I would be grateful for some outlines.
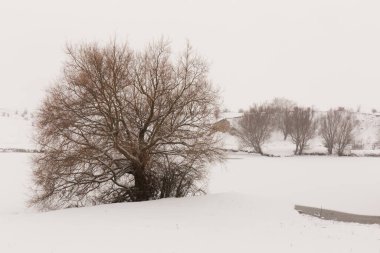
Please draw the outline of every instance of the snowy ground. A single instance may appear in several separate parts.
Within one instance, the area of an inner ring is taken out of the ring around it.
[[[72,209],[43,213],[38,213],[25,207],[24,202],[27,198],[30,167],[28,154],[0,154],[0,162],[4,177],[0,186],[0,252],[179,252],[354,252],[380,252],[380,225],[365,225],[326,221],[300,215],[292,209],[294,204],[306,204],[345,211],[352,211],[368,214],[380,215],[380,179],[379,158],[293,157],[270,158],[244,154],[234,154],[222,165],[213,165],[210,174],[210,195],[199,197],[107,205],[87,208]]]
[[[16,115],[12,115],[8,117],[2,115],[1,108],[0,110],[0,148],[5,149],[9,148],[24,149],[34,149],[32,132],[33,132],[32,120]]]

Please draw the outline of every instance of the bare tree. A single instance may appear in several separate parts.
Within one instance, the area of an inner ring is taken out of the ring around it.
[[[118,45],[115,41],[103,47],[96,44],[86,44],[75,47],[67,46],[68,61],[64,65],[62,78],[50,90],[37,116],[36,123],[38,133],[36,138],[43,152],[35,157],[33,175],[35,194],[30,203],[44,209],[50,209],[128,201],[140,201],[168,197],[178,197],[202,192],[202,181],[205,177],[207,163],[221,158],[221,152],[217,145],[218,143],[211,130],[217,97],[217,94],[208,80],[208,66],[205,61],[194,53],[189,45],[177,59],[173,59],[168,43],[161,41],[150,45],[143,52],[137,52],[125,45]]]
[[[380,147],[380,130],[379,128],[376,135],[376,139],[374,143],[373,144],[373,149],[379,149]]]
[[[344,155],[344,153],[348,145],[352,143],[354,140],[354,131],[356,127],[358,124],[354,115],[350,112],[346,111],[342,111],[341,114],[341,118],[336,135],[336,150],[338,155],[340,156]]]
[[[239,137],[242,144],[246,146],[252,147],[258,154],[263,154],[262,146],[270,137],[273,130],[273,112],[272,108],[264,106],[254,106],[244,113],[242,117],[239,122]]]
[[[290,133],[291,127],[290,112],[292,111],[295,106],[296,108],[296,103],[292,101],[285,98],[274,98],[269,104],[269,106],[273,108],[274,112],[276,115],[275,120],[274,122],[279,130],[283,133],[284,139],[285,141]]]
[[[290,110],[295,107],[296,107],[296,103],[294,101],[284,98],[280,97],[276,97],[270,102],[269,106],[274,107],[272,108],[277,108],[281,110]]]
[[[279,119],[280,120],[279,124],[279,127],[284,136],[284,140],[286,140],[291,131],[292,124],[292,120],[291,115],[292,109],[287,109],[281,112]]]
[[[342,115],[341,111],[335,110],[329,110],[326,115],[321,117],[320,122],[320,133],[324,141],[324,145],[328,150],[328,154],[332,154],[337,141],[337,135],[342,119]]]
[[[216,121],[217,120],[220,118],[221,114],[220,108],[219,107],[215,108],[215,109],[213,113],[214,113],[214,117]]]
[[[291,124],[291,129],[290,134],[292,141],[296,146],[294,154],[299,155],[303,154],[304,149],[307,145],[308,141],[314,137],[317,127],[316,121],[314,119],[314,112],[309,108],[305,108],[295,107],[291,113],[289,117]]]
[[[321,118],[321,124],[320,133],[323,139],[324,139],[324,143],[328,150],[328,154],[332,154],[334,148],[335,148],[339,156],[343,155],[346,148],[354,139],[354,130],[357,124],[356,119],[352,113],[346,110],[342,109],[328,111],[326,115]]]

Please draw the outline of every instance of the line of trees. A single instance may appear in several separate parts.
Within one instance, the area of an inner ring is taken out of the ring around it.
[[[329,110],[325,115],[317,117],[315,111],[309,107],[306,108],[297,106],[294,102],[281,98],[275,98],[272,102],[261,105],[255,105],[248,110],[244,111],[239,123],[238,136],[242,145],[248,147],[253,148],[258,154],[264,154],[263,145],[268,141],[275,130],[281,131],[285,140],[289,137],[292,142],[295,146],[294,155],[302,155],[307,147],[311,139],[319,134],[323,140],[323,144],[327,149],[327,153],[331,155],[335,151],[338,156],[344,155],[349,145],[353,143],[354,139],[354,132],[358,125],[355,115],[351,112],[342,108],[334,109]]]

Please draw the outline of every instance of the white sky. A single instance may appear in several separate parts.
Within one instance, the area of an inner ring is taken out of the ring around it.
[[[221,88],[225,106],[234,110],[278,96],[286,97],[305,105],[314,105],[322,109],[338,105],[355,107],[361,103],[363,109],[380,108],[380,0],[308,0],[190,1],[169,0],[119,1],[115,0],[99,1],[86,1],[72,0],[60,1],[44,0],[22,1],[0,0],[0,107],[17,108],[36,108],[44,94],[44,90],[59,74],[65,56],[63,50],[66,42],[77,43],[83,41],[106,41],[115,36],[120,40],[127,38],[133,47],[141,47],[151,40],[164,36],[171,40],[175,49],[182,48],[187,38],[199,52],[211,62],[211,79]]]

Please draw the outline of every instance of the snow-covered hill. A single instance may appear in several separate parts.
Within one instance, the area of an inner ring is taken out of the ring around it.
[[[77,208],[41,213],[27,207],[26,202],[30,196],[31,153],[0,153],[0,169],[2,173],[0,184],[0,252],[36,252],[40,253],[61,252],[138,252],[206,252],[292,252],[296,253],[313,252],[371,252],[380,252],[380,226],[327,221],[298,214],[294,209],[295,204],[305,205],[361,214],[380,216],[380,179],[379,158],[359,157],[318,157],[314,156],[292,157],[265,157],[254,154],[238,152],[229,154],[224,162],[209,165],[209,194],[204,196],[131,203],[113,204],[93,207]],[[0,112],[0,148],[33,148],[32,135],[32,121],[18,115],[2,116]],[[266,148],[282,155],[292,151],[292,143],[283,142],[280,134],[275,134]],[[363,124],[367,124],[367,129],[375,129],[379,119],[375,115],[363,117]],[[223,134],[224,141],[232,147],[239,147],[236,138],[228,134]],[[313,140],[312,148],[318,147],[321,142],[317,138]],[[374,130],[368,131],[369,140],[371,141]],[[230,117],[231,124],[236,124],[236,118]]]
[[[0,157],[1,168],[7,172],[0,185],[0,252],[62,253],[105,252],[176,252],[181,253],[192,252],[290,252],[294,253],[315,252],[335,253],[340,252],[377,253],[380,249],[380,226],[328,221],[300,215],[294,209],[294,204],[307,204],[320,207],[370,214],[380,214],[380,172],[377,158],[298,157],[278,158],[261,157],[253,154],[231,154],[224,164],[214,164],[210,169],[209,195],[176,199],[168,199],[136,203],[113,204],[93,207],[77,208],[41,213],[25,207],[25,201],[30,193],[28,189],[30,171],[29,154],[3,153]]]

